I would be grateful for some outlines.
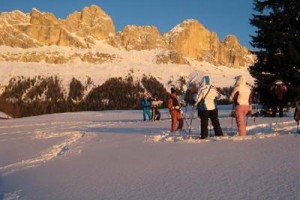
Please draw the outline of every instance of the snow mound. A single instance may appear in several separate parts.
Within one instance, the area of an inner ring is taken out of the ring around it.
[[[291,121],[279,122],[271,123],[267,123],[252,125],[247,127],[247,136],[239,136],[236,134],[230,133],[232,134],[226,134],[221,137],[216,136],[212,137],[209,137],[205,139],[200,139],[200,134],[196,135],[195,133],[190,133],[183,131],[172,133],[168,131],[164,131],[160,134],[152,135],[145,138],[146,142],[170,142],[193,143],[203,143],[217,141],[232,141],[236,142],[241,141],[259,139],[265,139],[274,137],[282,135],[293,134],[293,132],[296,132],[295,127],[295,123],[292,119]]]
[[[3,112],[0,112],[0,119],[11,119],[12,117],[7,114]]]
[[[281,134],[277,133],[269,134],[258,133],[258,134],[246,136],[228,136],[226,135],[222,137],[211,137],[204,139],[199,139],[199,135],[191,135],[191,136],[187,134],[164,134],[146,137],[146,141],[149,142],[173,142],[192,143],[203,143],[217,141],[235,141],[233,142],[241,141],[259,139],[264,139],[278,136]]]

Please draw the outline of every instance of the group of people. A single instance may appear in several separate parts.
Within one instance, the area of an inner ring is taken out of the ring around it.
[[[223,136],[223,132],[221,128],[218,116],[218,111],[216,103],[216,99],[220,97],[220,95],[217,91],[215,87],[211,84],[211,80],[209,76],[204,76],[200,83],[200,87],[195,97],[195,102],[194,107],[197,107],[201,125],[201,134],[200,138],[204,139],[208,137],[208,123],[210,118],[216,136]],[[246,85],[246,79],[242,76],[238,76],[233,91],[229,99],[234,103],[235,107],[235,113],[239,136],[246,136],[246,131],[245,118],[246,114],[250,112],[251,108],[251,92],[250,88]],[[170,111],[172,120],[171,127],[171,132],[177,131],[183,128],[183,119],[182,115],[180,111],[180,106],[177,93],[175,89],[171,87],[171,94],[168,103],[168,107]]]
[[[204,76],[200,82],[198,91],[194,98],[195,102],[193,106],[198,109],[198,117],[200,118],[201,126],[200,138],[204,139],[208,137],[208,129],[209,119],[210,119],[216,136],[223,136],[223,132],[221,128],[218,116],[218,111],[216,101],[220,96],[215,87],[211,83],[211,78],[208,76]],[[245,76],[240,76],[236,77],[236,81],[229,99],[234,105],[234,115],[236,120],[238,135],[241,136],[246,136],[246,116],[252,113],[252,104],[253,94],[250,88],[247,84]],[[183,127],[184,121],[181,109],[181,103],[179,99],[177,90],[175,88],[171,88],[171,93],[168,100],[167,106],[171,115],[171,132],[180,131]],[[279,111],[279,116],[282,117],[283,115],[283,97],[287,90],[286,85],[280,80],[276,80],[270,88],[270,93],[276,97],[273,107],[272,112],[272,116],[275,117],[278,109]],[[145,115],[147,115],[151,118],[147,110],[143,114],[145,120]],[[150,108],[150,104],[146,105]]]
[[[220,96],[215,87],[211,84],[211,80],[209,76],[204,76],[200,82],[199,89],[195,97],[195,102],[194,107],[197,107],[201,125],[201,134],[200,138],[204,139],[208,137],[208,123],[210,118],[216,136],[223,136],[223,131],[222,131],[218,117],[218,111],[216,101]],[[238,76],[235,83],[234,87],[229,99],[234,105],[234,114],[236,121],[239,136],[246,136],[246,115],[251,114],[252,110],[252,104],[253,94],[250,88],[247,84],[246,80],[244,76]],[[180,107],[178,104],[177,95],[176,91],[172,87],[170,98],[168,103],[168,107],[170,110],[172,120],[171,129],[172,132],[182,129],[183,125],[182,115],[180,113]],[[285,85],[281,80],[276,80],[274,84],[270,89],[271,93],[274,93],[277,98],[273,107],[273,111],[272,116],[276,116],[277,106],[279,109],[279,116],[282,117],[283,115],[283,97],[287,90]],[[179,122],[177,127],[177,122]]]

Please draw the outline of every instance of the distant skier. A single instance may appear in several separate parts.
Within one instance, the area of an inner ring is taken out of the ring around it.
[[[143,120],[146,121],[146,120],[147,115],[149,120],[151,120],[152,117],[150,111],[151,102],[148,94],[146,93],[144,93],[143,98],[141,102],[141,106],[143,110]]]
[[[214,130],[216,136],[223,136],[223,133],[221,128],[220,125],[218,117],[218,110],[216,104],[216,99],[219,95],[216,89],[213,85],[212,86],[210,81],[211,81],[209,76],[204,76],[201,81],[200,83],[200,87],[197,93],[195,98],[195,102],[194,106],[198,106],[198,116],[200,117],[201,123],[201,139],[204,139],[208,137],[208,120],[210,119],[212,123]]]
[[[279,109],[279,117],[283,117],[283,109],[284,105],[285,95],[287,91],[287,87],[286,86],[283,82],[283,81],[279,79],[275,81],[274,84],[271,85],[270,90],[271,94],[273,98],[272,115],[272,117],[275,117],[276,115],[277,109]]]
[[[297,123],[297,131],[300,135],[299,125],[300,117],[300,100],[299,100],[296,105],[296,106],[294,114],[294,119]]]
[[[176,132],[174,131],[181,130],[183,127],[183,117],[181,111],[181,105],[178,96],[178,94],[175,88],[171,88],[171,92],[170,97],[169,97],[167,106],[169,109],[171,116],[171,132]],[[178,127],[177,125],[178,122]]]
[[[230,99],[233,103],[235,107],[235,114],[238,131],[239,136],[246,136],[246,115],[252,111],[251,105],[252,101],[252,96],[250,88],[247,86],[245,77],[243,76],[238,76],[236,79],[236,83],[235,83],[233,91],[231,94]]]

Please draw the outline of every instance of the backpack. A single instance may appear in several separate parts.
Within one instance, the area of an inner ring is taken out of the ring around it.
[[[286,89],[284,84],[276,84],[274,88],[274,93],[275,95],[278,100],[282,100],[285,94]]]

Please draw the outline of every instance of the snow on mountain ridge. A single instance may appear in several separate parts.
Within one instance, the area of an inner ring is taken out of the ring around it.
[[[117,62],[113,61],[100,64],[94,64],[77,60],[72,63],[56,64],[51,64],[43,62],[36,63],[34,62],[0,62],[0,71],[2,72],[0,76],[0,85],[7,85],[11,77],[32,77],[39,76],[44,77],[57,76],[61,78],[63,86],[67,93],[68,89],[68,86],[73,77],[84,83],[89,76],[92,79],[95,85],[100,85],[110,78],[115,77],[124,77],[128,75],[133,76],[136,80],[140,80],[144,76],[155,76],[166,88],[170,88],[172,85],[176,85],[177,81],[182,77],[188,77],[191,73],[196,72],[202,75],[211,75],[213,84],[218,87],[226,87],[234,84],[234,79],[236,75],[244,75],[250,83],[253,83],[253,79],[246,68],[235,69],[224,66],[216,66],[205,61],[201,62],[188,58],[190,65],[176,64],[157,64],[152,61],[163,49],[136,51],[135,50],[129,51],[123,49],[115,48],[103,42],[98,42],[92,50],[91,52],[100,52],[104,54],[114,55],[120,58]],[[80,55],[81,52],[89,51],[85,48],[80,50],[68,47],[58,47],[56,46],[27,49],[4,47],[0,47],[0,52],[9,52],[7,53],[19,52],[25,54],[24,52],[30,53],[47,52],[51,53],[59,50],[65,54],[72,54],[76,52]]]
[[[222,65],[239,68],[251,64],[251,60],[246,59],[246,55],[251,54],[247,49],[239,44],[238,40],[229,40],[225,45],[219,39],[216,33],[208,30],[200,23],[194,19],[187,19],[175,27],[169,32],[162,35],[155,26],[141,26],[131,25],[125,26],[123,30],[119,32],[115,32],[115,27],[112,19],[105,11],[96,5],[92,5],[83,8],[80,12],[76,11],[72,13],[65,19],[58,19],[52,13],[42,12],[34,8],[27,14],[14,11],[0,14],[0,26],[2,23],[2,29],[0,45],[15,47],[27,48],[56,45],[62,47],[67,46],[77,48],[93,48],[98,41],[103,41],[115,47],[122,48],[129,50],[150,50],[158,48],[162,48],[166,50],[177,51],[177,55],[188,57],[202,61],[207,61],[216,65]],[[3,27],[4,22],[1,21],[7,21],[8,25]],[[7,55],[2,55],[2,57],[7,57]],[[22,34],[22,37],[17,37]]]
[[[177,25],[168,32],[165,35],[169,37],[174,34],[177,34],[185,30],[185,26],[189,26],[188,25],[193,23],[197,23],[198,21],[194,19],[188,19],[186,20],[181,23]]]
[[[31,12],[32,16],[16,11],[0,14],[0,26],[5,27],[0,34],[0,38],[7,39],[0,42],[0,85],[7,85],[10,79],[14,77],[32,77],[39,76],[43,77],[56,76],[62,79],[63,87],[67,88],[73,77],[84,83],[89,76],[96,85],[100,85],[110,78],[115,77],[124,77],[130,75],[139,81],[144,76],[154,76],[167,88],[177,84],[179,79],[188,77],[191,73],[196,72],[200,74],[210,74],[217,87],[225,87],[233,85],[235,75],[245,75],[250,83],[254,82],[247,69],[254,60],[247,50],[240,46],[236,37],[230,36],[225,40],[224,44],[220,42],[216,34],[208,30],[196,20],[188,19],[174,28],[168,33],[161,35],[155,26],[143,26],[129,25],[116,34],[112,20],[106,25],[107,22],[103,22],[103,17],[111,18],[98,6],[85,7],[81,12],[75,12],[68,16],[66,20],[56,19],[52,13],[44,13],[34,9]],[[99,35],[98,30],[105,26],[110,27],[107,32]],[[171,32],[177,32],[178,36],[171,38]],[[206,33],[200,41],[199,39],[200,33]],[[94,18],[95,13],[99,14],[99,18]],[[219,52],[224,57],[217,57]],[[54,34],[48,35],[50,29]],[[34,32],[36,27],[40,32]],[[47,35],[38,35],[43,32]],[[3,21],[7,21],[7,27]],[[38,40],[42,37],[46,40]],[[70,38],[64,41],[63,38]]]

